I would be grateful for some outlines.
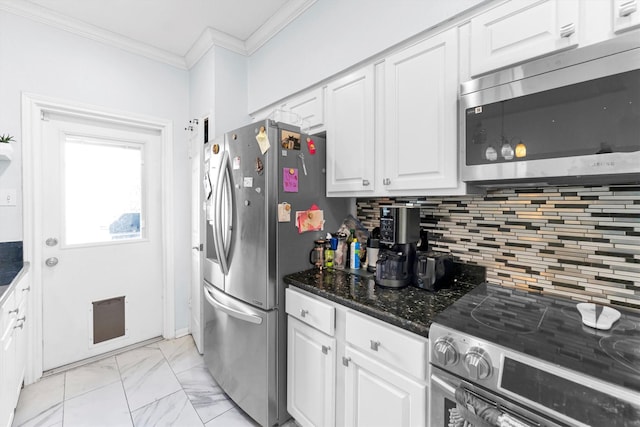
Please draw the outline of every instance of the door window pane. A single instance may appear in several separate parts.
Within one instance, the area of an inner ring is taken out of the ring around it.
[[[142,144],[126,144],[75,137],[67,137],[64,147],[64,198],[65,244],[70,245],[106,242],[127,239],[141,239],[142,235],[141,228],[143,191],[142,180]]]

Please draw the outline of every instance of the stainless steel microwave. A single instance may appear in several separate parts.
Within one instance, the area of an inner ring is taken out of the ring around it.
[[[607,184],[640,182],[640,38],[636,32],[609,41],[540,59],[473,80],[461,85],[460,141],[462,180],[476,185],[490,187],[526,185]]]

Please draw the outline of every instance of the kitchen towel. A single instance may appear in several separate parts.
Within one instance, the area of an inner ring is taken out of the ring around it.
[[[462,387],[457,387],[455,394],[455,399],[458,404],[457,407],[451,410],[449,416],[449,427],[533,427],[528,424],[501,410],[479,398]]]

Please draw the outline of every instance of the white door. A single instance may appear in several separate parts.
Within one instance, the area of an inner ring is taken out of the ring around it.
[[[190,139],[191,175],[191,241],[192,245],[191,260],[191,276],[190,309],[191,314],[190,329],[196,346],[201,354],[203,351],[203,344],[202,299],[203,289],[202,260],[204,222],[205,214],[203,201],[204,187],[204,171],[203,160],[204,127],[208,125],[208,120],[204,119],[202,125],[198,125],[198,131]]]
[[[43,370],[47,370],[162,335],[163,315],[162,307],[163,289],[161,191],[161,138],[158,131],[128,127],[48,113],[42,122],[42,225],[42,253],[46,265],[42,267],[43,309]]]
[[[458,182],[457,108],[458,70],[457,29],[451,29],[407,48],[385,59],[386,119],[384,153],[384,184],[389,191],[423,190],[457,187]]]
[[[374,136],[374,66],[370,65],[352,73],[329,84],[327,88],[327,152],[326,156],[327,178],[327,194],[338,194],[342,192],[358,192],[364,194],[375,191]]]
[[[506,2],[471,19],[470,60],[471,74],[475,76],[535,58],[577,46],[582,3],[577,0],[538,0],[525,2],[519,1]]]
[[[352,348],[347,346],[345,350],[345,356],[348,363],[346,370],[345,413],[345,421],[346,425],[357,427],[378,427],[394,426],[401,427],[418,426],[422,427],[426,425],[427,391],[427,386],[416,381],[364,354]]]
[[[335,380],[336,360],[335,356],[336,340],[304,324],[293,317],[288,316],[287,372],[287,409],[299,425],[306,427],[318,427],[335,425]]]

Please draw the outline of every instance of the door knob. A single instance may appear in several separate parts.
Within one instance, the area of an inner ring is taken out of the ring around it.
[[[46,245],[51,247],[52,246],[56,246],[58,244],[58,240],[55,238],[48,238],[45,242]]]
[[[46,259],[45,263],[48,267],[52,267],[58,264],[58,259],[55,257],[51,257],[47,259]]]

